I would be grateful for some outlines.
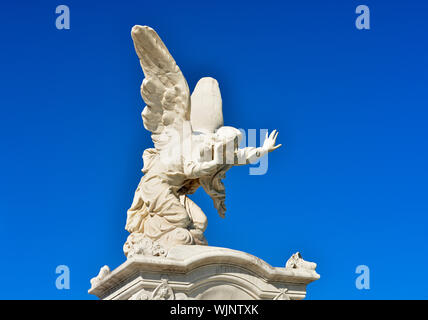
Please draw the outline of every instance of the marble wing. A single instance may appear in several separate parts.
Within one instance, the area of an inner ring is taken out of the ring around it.
[[[190,96],[188,84],[177,64],[156,32],[151,27],[135,25],[132,29],[131,34],[138,57],[145,76],[141,86],[141,95],[146,104],[147,104],[142,113],[144,127],[152,133],[151,136],[157,151],[161,151],[170,140],[172,134],[178,133],[181,138],[184,132],[191,133],[190,116]]]

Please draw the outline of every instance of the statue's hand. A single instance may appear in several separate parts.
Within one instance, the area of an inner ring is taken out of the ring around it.
[[[271,152],[271,151],[275,150],[281,146],[281,144],[277,145],[275,145],[278,134],[277,130],[273,130],[268,137],[268,133],[266,133],[266,137],[262,148],[267,152]]]

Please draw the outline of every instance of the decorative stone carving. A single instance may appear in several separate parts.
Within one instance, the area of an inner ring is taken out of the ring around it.
[[[216,209],[222,218],[225,214],[225,189],[222,181],[225,177],[225,172],[234,166],[255,162],[261,157],[281,146],[276,144],[277,134],[276,130],[267,135],[262,147],[256,148],[251,147],[240,149],[239,145],[242,138],[241,130],[223,125],[222,101],[218,83],[215,79],[206,77],[200,80],[191,96],[186,80],[167,48],[154,30],[146,26],[133,26],[131,34],[134,44],[145,78],[141,86],[141,96],[147,104],[142,113],[144,127],[151,132],[154,148],[146,149],[143,154],[144,166],[142,170],[144,174],[135,193],[132,205],[127,213],[126,229],[132,234],[139,234],[128,241],[124,248],[126,256],[137,252],[148,253],[146,238],[167,250],[177,245],[207,245],[204,233],[207,223],[207,219],[203,211],[188,196],[196,191],[201,185],[213,201]],[[140,245],[135,249],[136,243],[145,241]]]
[[[98,275],[90,280],[91,286],[93,288],[95,287],[111,273],[110,268],[106,265],[100,269],[100,270]]]
[[[173,292],[172,288],[168,285],[168,281],[166,279],[162,279],[162,283],[158,285],[158,286],[153,292],[152,296],[152,300],[174,300],[175,298],[174,292]]]
[[[184,293],[179,293],[175,295],[172,289],[169,285],[167,279],[162,279],[160,284],[154,289],[152,293],[144,289],[141,290],[131,296],[128,300],[188,300],[188,296]]]
[[[141,290],[130,297],[129,300],[152,300],[148,297],[150,297],[150,293],[143,289]]]
[[[289,296],[287,294],[288,289],[286,288],[282,288],[278,290],[281,291],[272,299],[274,300],[291,300]]]
[[[158,256],[166,256],[167,252],[158,242],[152,240],[141,233],[131,233],[128,237],[123,249],[126,256],[129,258],[133,257],[135,255]]]
[[[300,269],[311,270],[315,271],[316,267],[316,263],[305,261],[302,257],[299,251],[290,257],[286,264],[286,268],[289,269]]]

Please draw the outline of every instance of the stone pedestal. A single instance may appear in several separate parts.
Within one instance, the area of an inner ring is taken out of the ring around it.
[[[173,247],[165,256],[133,255],[112,272],[106,265],[101,269],[99,275],[91,280],[92,286],[89,293],[106,300],[158,300],[165,299],[230,300],[248,300],[265,299],[296,300],[303,299],[306,294],[306,285],[320,278],[315,270],[316,264],[304,261],[299,253],[294,254],[283,268],[273,267],[255,256],[239,251],[216,247],[191,245]]]

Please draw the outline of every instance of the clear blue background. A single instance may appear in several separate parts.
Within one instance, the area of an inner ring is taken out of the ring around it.
[[[140,116],[144,104],[138,93],[143,78],[129,33],[133,24],[150,25],[160,34],[193,88],[199,78],[209,75],[218,79],[222,91],[225,123],[244,129],[279,129],[279,142],[286,146],[269,155],[269,170],[265,176],[250,176],[247,166],[231,169],[226,180],[228,210],[226,219],[219,218],[209,197],[200,190],[192,197],[206,212],[209,222],[206,234],[210,244],[249,252],[276,266],[283,266],[292,252],[301,251],[305,259],[317,262],[321,279],[308,287],[308,299],[362,299],[427,298],[427,210],[428,69],[427,60],[428,1],[174,1],[50,1],[3,1],[0,10],[0,137],[1,141],[0,228],[0,299],[95,299],[87,293],[89,281],[105,263],[114,268],[126,260],[121,249],[128,233],[124,230],[126,213],[141,175],[143,149],[152,145],[148,132],[144,130]],[[71,13],[71,30],[57,30],[55,8],[60,4],[69,5]],[[371,8],[371,30],[357,30],[355,9],[361,3]],[[71,290],[57,290],[55,268],[63,263],[71,269]],[[370,290],[357,290],[355,269],[359,264],[370,267]]]

